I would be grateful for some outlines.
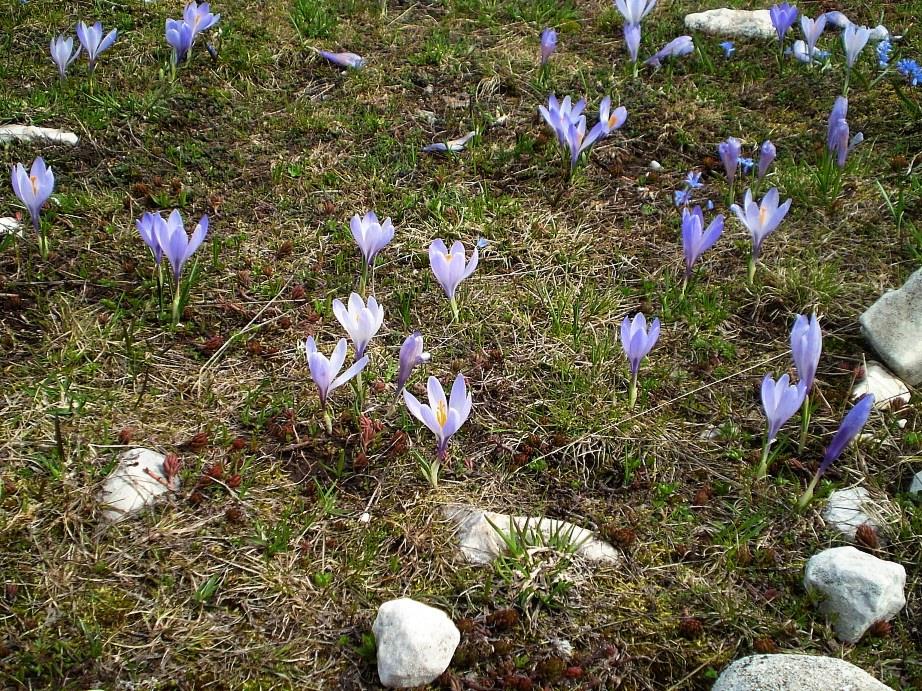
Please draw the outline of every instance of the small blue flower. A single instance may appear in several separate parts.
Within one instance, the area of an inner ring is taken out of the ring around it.
[[[888,40],[883,40],[878,43],[877,48],[877,54],[879,66],[882,70],[888,67],[891,57],[892,43]]]
[[[716,207],[715,206],[712,200],[708,199],[706,202],[706,206],[705,204],[707,210],[712,210]]]
[[[719,44],[724,51],[725,57],[729,58],[735,51],[734,41],[726,41]]]
[[[906,78],[912,86],[916,86],[922,83],[922,68],[915,60],[906,58],[898,61],[896,65],[897,71]]]
[[[688,188],[695,189],[702,187],[704,185],[701,181],[701,172],[692,171],[687,174],[685,183]]]
[[[817,61],[821,61],[827,59],[830,55],[829,51],[823,50],[816,48],[814,51],[814,59]]]
[[[674,202],[676,207],[682,206],[686,206],[690,203],[692,195],[690,189],[687,188],[683,189],[674,191]]]
[[[744,175],[748,175],[752,170],[754,166],[754,160],[751,158],[739,157],[739,164],[741,168]]]

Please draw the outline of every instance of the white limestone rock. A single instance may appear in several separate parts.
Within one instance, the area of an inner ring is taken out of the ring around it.
[[[844,642],[856,643],[873,624],[879,621],[888,621],[897,615],[906,604],[905,595],[906,572],[902,565],[880,559],[850,546],[825,549],[807,562],[804,578],[804,585],[807,592],[822,598],[820,610],[831,618],[837,637]]]
[[[910,391],[904,382],[896,377],[879,363],[872,360],[866,363],[864,378],[856,383],[852,391],[852,397],[857,398],[868,392],[873,393],[875,397],[875,408],[881,410],[889,409],[895,400],[907,405],[910,400]]]
[[[408,598],[400,598],[383,603],[379,608],[372,630],[376,640],[378,674],[383,686],[390,688],[410,688],[429,684],[441,675],[447,668],[460,641],[460,632],[448,616],[442,611]]]
[[[75,133],[58,129],[23,125],[0,125],[0,142],[44,140],[53,143],[59,144],[76,145],[80,139]]]
[[[841,659],[821,656],[790,654],[766,654],[749,656],[735,661],[725,669],[712,687],[712,691],[891,691],[888,687],[858,667]]]
[[[118,522],[152,504],[160,496],[169,491],[179,491],[179,477],[174,475],[168,485],[164,468],[165,455],[146,448],[136,448],[124,452],[119,457],[117,466],[106,480],[97,498],[103,507],[102,515],[105,520],[112,522]]]
[[[686,29],[714,35],[743,38],[772,38],[777,36],[771,21],[769,10],[740,10],[725,8],[720,8],[686,15],[684,21]]]
[[[853,487],[832,492],[829,497],[823,513],[823,519],[831,526],[850,539],[855,539],[857,529],[862,525],[869,524],[876,529],[880,528],[879,523],[869,514],[874,512],[873,504],[866,489],[862,487]]]
[[[15,218],[11,217],[0,217],[0,236],[5,235],[14,235],[18,237],[24,237],[24,232],[22,224]]]
[[[910,386],[922,382],[922,287],[922,268],[912,274],[900,289],[887,291],[860,316],[859,320],[863,334],[872,347],[895,374]]]
[[[596,537],[592,531],[558,519],[515,516],[485,511],[466,505],[450,504],[443,507],[443,514],[455,523],[461,551],[468,562],[476,564],[488,564],[507,549],[499,531],[508,534],[518,531],[530,533],[536,543],[554,538],[566,538],[575,549],[575,553],[590,561],[616,564],[620,559],[614,547]]]
[[[914,474],[908,491],[910,495],[919,498],[922,494],[922,470]]]

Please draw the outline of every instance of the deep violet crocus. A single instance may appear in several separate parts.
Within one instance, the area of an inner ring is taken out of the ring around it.
[[[318,54],[330,63],[343,68],[350,69],[359,69],[365,66],[366,62],[364,58],[352,52],[332,52],[319,49]]]
[[[361,372],[368,363],[368,357],[364,356],[360,358],[343,373],[339,374],[345,361],[347,350],[347,344],[345,339],[340,339],[337,345],[329,359],[317,350],[314,338],[310,335],[303,346],[307,358],[311,376],[317,388],[324,417],[325,426],[328,434],[332,434],[332,419],[328,406],[330,394],[336,389],[347,383]]]
[[[40,253],[43,259],[47,259],[49,249],[47,239],[41,228],[40,215],[42,207],[49,199],[54,189],[55,179],[51,167],[46,165],[42,157],[37,157],[33,162],[28,173],[22,163],[17,163],[12,172],[11,181],[13,190],[18,199],[24,204],[28,211],[34,228],[37,234]]]
[[[690,54],[694,51],[694,46],[692,36],[684,35],[676,38],[671,41],[644,62],[647,65],[651,65],[657,68],[661,66],[663,60],[670,57],[679,57]]]
[[[117,36],[117,29],[114,29],[104,36],[101,23],[97,21],[94,25],[90,26],[81,21],[76,25],[76,33],[81,44],[88,57],[89,65],[89,72],[92,76],[99,56],[113,44]]]
[[[733,203],[731,209],[751,234],[752,242],[752,250],[748,272],[748,277],[750,284],[754,277],[756,267],[762,244],[767,236],[776,230],[787,213],[792,202],[791,198],[779,205],[779,193],[776,187],[768,191],[758,205],[753,200],[751,190],[747,189],[745,193],[743,207]]]
[[[783,43],[784,37],[787,32],[793,25],[797,19],[798,11],[796,7],[786,2],[774,5],[769,10],[770,18],[773,25],[778,36],[779,44]]]
[[[67,70],[71,63],[79,56],[80,50],[79,44],[74,50],[74,42],[73,38],[60,35],[50,41],[50,54],[52,59],[59,71],[60,79],[65,79]]]
[[[158,245],[169,262],[172,269],[174,284],[174,298],[172,308],[173,324],[178,323],[181,312],[181,304],[184,292],[181,283],[182,273],[184,266],[206,238],[209,224],[208,215],[203,215],[193,231],[192,236],[187,236],[182,217],[178,209],[174,209],[164,224],[155,226]]]
[[[850,411],[846,414],[832,440],[826,450],[822,461],[816,473],[798,502],[799,508],[804,508],[811,500],[818,481],[849,444],[855,439],[868,420],[875,403],[875,396],[871,393],[865,393],[855,404]]]
[[[406,338],[400,349],[399,356],[399,365],[397,385],[397,393],[399,394],[405,388],[413,369],[418,365],[430,361],[430,354],[424,351],[423,339],[420,332],[417,331]]]
[[[543,66],[547,64],[552,54],[555,52],[557,44],[557,32],[552,28],[547,27],[543,30],[540,37],[540,43],[541,65]]]
[[[767,474],[769,451],[771,446],[774,442],[780,429],[794,414],[801,405],[805,395],[805,388],[802,381],[795,385],[791,385],[788,374],[782,375],[776,382],[769,373],[763,380],[761,388],[761,398],[763,407],[767,420],[767,430],[760,463],[756,472],[756,478],[763,478]]]
[[[700,206],[696,206],[691,210],[684,208],[681,227],[683,248],[685,260],[685,275],[682,288],[682,294],[684,295],[688,282],[692,275],[695,264],[702,254],[715,244],[723,232],[725,219],[723,214],[716,216],[705,230],[703,212]]]
[[[801,418],[801,431],[799,448],[802,452],[805,443],[811,414],[810,397],[822,349],[822,332],[815,314],[809,318],[804,315],[797,315],[790,336],[792,356],[794,361],[800,382],[804,383],[805,393]]]
[[[638,374],[641,361],[650,351],[656,343],[660,334],[660,322],[658,318],[653,319],[648,330],[645,315],[639,311],[632,320],[626,316],[622,322],[620,333],[622,347],[630,365],[631,378],[629,386],[629,407],[633,407],[636,403]]]
[[[368,298],[367,305],[357,293],[351,293],[348,302],[348,307],[338,299],[333,299],[332,308],[335,315],[352,340],[356,353],[356,358],[362,358],[370,341],[382,326],[384,315],[383,307],[379,305],[374,296]]]
[[[479,249],[475,246],[469,261],[466,260],[464,244],[456,240],[449,251],[442,239],[437,239],[430,244],[429,251],[430,265],[436,279],[449,299],[453,317],[456,322],[459,318],[456,296],[457,288],[461,281],[470,276],[477,267],[479,260]]]
[[[770,140],[766,140],[761,146],[759,152],[757,176],[761,181],[766,175],[770,166],[776,157],[776,147]]]
[[[440,462],[445,459],[450,438],[454,435],[469,417],[472,407],[472,395],[466,391],[465,377],[459,373],[455,379],[447,400],[442,385],[435,377],[429,376],[427,389],[428,397],[428,405],[420,403],[416,397],[404,388],[403,397],[409,412],[427,427],[437,438],[437,456]],[[466,460],[466,464],[470,469],[471,463]]]

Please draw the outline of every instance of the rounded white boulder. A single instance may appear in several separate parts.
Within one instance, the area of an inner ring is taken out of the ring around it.
[[[888,687],[861,669],[843,660],[831,657],[790,654],[751,655],[735,661],[723,671],[711,691],[814,691],[890,691]]]
[[[442,611],[408,598],[400,598],[383,603],[379,608],[372,630],[376,640],[378,673],[382,684],[390,688],[409,688],[430,684],[446,670],[460,641],[460,633],[449,617]]]

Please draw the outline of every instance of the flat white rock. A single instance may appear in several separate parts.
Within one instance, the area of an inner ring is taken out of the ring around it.
[[[40,127],[23,125],[0,125],[0,142],[43,140],[60,144],[77,145],[79,138],[75,133],[53,128]]]
[[[117,522],[153,503],[161,495],[171,490],[176,492],[179,487],[179,478],[175,476],[169,489],[165,480],[159,481],[165,477],[163,466],[165,455],[146,448],[135,448],[124,452],[119,456],[118,465],[108,477],[99,493],[98,500],[103,505],[102,518],[111,522]]]
[[[882,683],[860,668],[841,659],[821,656],[790,654],[751,655],[735,661],[725,669],[712,687],[712,691],[890,691],[890,687]]]
[[[866,489],[862,487],[855,487],[831,492],[822,515],[825,522],[850,539],[855,539],[857,529],[862,525],[869,524],[875,528],[880,528],[880,524],[869,514],[874,512],[873,504]]]
[[[910,391],[904,382],[895,376],[877,361],[867,361],[864,378],[857,382],[852,391],[853,398],[857,398],[866,393],[873,393],[875,397],[875,408],[882,410],[889,409],[893,401],[900,401],[907,405],[910,400]]]
[[[0,217],[0,235],[15,235],[19,237],[23,237],[24,233],[22,225],[16,218],[10,217]]]
[[[619,556],[614,547],[596,537],[592,531],[558,519],[516,516],[484,511],[467,505],[450,504],[443,507],[443,514],[455,523],[461,551],[468,562],[476,564],[488,564],[506,550],[506,545],[499,531],[509,534],[517,531],[527,533],[537,542],[557,538],[566,538],[576,553],[591,561],[614,563],[619,562]]]
[[[844,642],[856,643],[873,624],[879,621],[888,621],[897,615],[906,604],[905,595],[906,572],[902,565],[880,559],[850,546],[825,549],[807,562],[804,578],[804,585],[807,592],[821,598],[820,610],[831,618],[837,637]]]
[[[684,21],[686,29],[714,35],[744,38],[771,38],[777,36],[768,10],[740,10],[725,8],[720,8],[686,15]]]
[[[410,688],[429,684],[441,675],[447,668],[460,641],[460,632],[448,616],[440,610],[408,598],[402,598],[385,602],[380,606],[372,628],[376,643],[378,672],[382,685],[389,688]]]
[[[893,373],[909,385],[922,384],[922,311],[919,307],[922,303],[922,269],[917,269],[900,289],[887,291],[859,317],[862,332],[871,346]]]

